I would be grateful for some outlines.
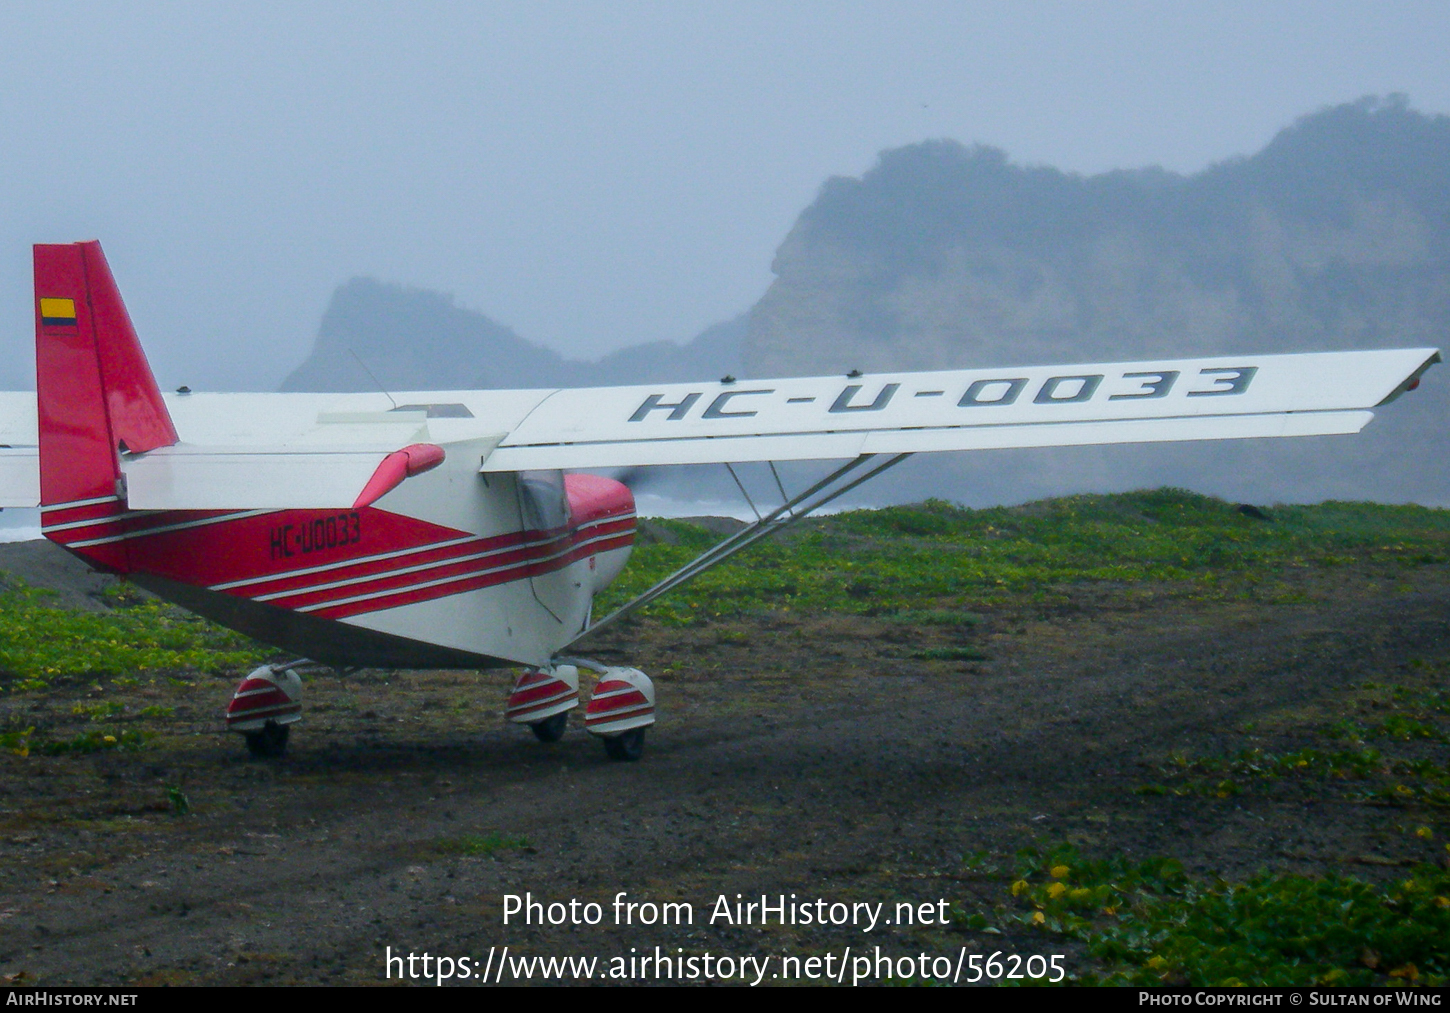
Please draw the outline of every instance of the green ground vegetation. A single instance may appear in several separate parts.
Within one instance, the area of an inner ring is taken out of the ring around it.
[[[1047,603],[1064,600],[1072,586],[1090,583],[1121,587],[1129,595],[1140,582],[1198,597],[1294,595],[1281,580],[1294,567],[1338,568],[1366,561],[1407,568],[1444,563],[1450,558],[1450,511],[1417,507],[1333,502],[1312,506],[1275,506],[1261,519],[1219,500],[1173,488],[1116,495],[1083,495],[1013,507],[970,510],[942,502],[850,512],[803,522],[782,536],[756,546],[643,611],[664,624],[682,624],[773,609],[815,610],[884,616],[948,616],[1026,600]],[[657,522],[669,538],[638,545],[630,566],[595,606],[598,615],[631,598],[720,538],[703,528],[679,521]]]
[[[1156,780],[1135,789],[1138,794],[1227,799],[1226,805],[1285,802],[1365,805],[1385,814],[1384,822],[1415,838],[1425,859],[1384,881],[1336,873],[1309,875],[1267,869],[1240,881],[1187,874],[1177,861],[1160,857],[1136,861],[1117,854],[1087,854],[1070,845],[1026,849],[1018,853],[1009,909],[1000,913],[1041,932],[1078,941],[1093,959],[1093,970],[1078,979],[1084,984],[1226,986],[1349,985],[1450,985],[1450,845],[1445,844],[1445,816],[1450,807],[1450,770],[1444,748],[1450,737],[1450,662],[1409,659],[1395,683],[1364,683],[1334,701],[1318,719],[1291,718],[1270,728],[1247,727],[1241,732],[1251,739],[1264,736],[1274,744],[1195,756],[1177,753],[1154,765]]]
[[[1019,854],[1019,876],[1010,889],[1018,905],[1017,917],[1047,933],[1080,940],[1105,971],[1085,976],[1082,983],[1120,985],[1264,986],[1420,984],[1443,987],[1450,979],[1450,871],[1425,864],[1392,883],[1376,884],[1345,876],[1316,877],[1264,873],[1239,883],[1189,877],[1175,860],[1158,858],[1136,862],[1121,858],[1089,859],[1068,846],[1044,853],[1030,848]]]
[[[977,933],[1012,921],[1023,928],[1080,944],[1086,951],[1090,969],[1074,977],[1079,984],[1225,986],[1444,986],[1450,983],[1450,851],[1444,840],[1444,814],[1450,807],[1450,772],[1443,760],[1450,725],[1449,664],[1412,660],[1406,667],[1406,685],[1369,683],[1335,702],[1333,720],[1274,728],[1275,749],[1253,746],[1219,755],[1189,756],[1179,752],[1154,767],[1158,780],[1135,789],[1138,795],[1229,799],[1234,806],[1272,800],[1370,805],[1418,841],[1425,858],[1385,879],[1371,880],[1340,873],[1309,875],[1267,868],[1239,880],[1189,873],[1172,857],[1131,858],[1109,851],[1090,853],[1069,843],[1025,847],[1010,860],[994,864],[985,853],[967,861],[967,872],[1005,884],[1010,898],[993,912],[957,910],[959,929]]]
[[[1228,798],[1248,793],[1269,794],[1282,787],[1355,802],[1373,802],[1393,807],[1450,811],[1450,768],[1444,747],[1450,740],[1450,673],[1444,665],[1413,658],[1407,667],[1419,685],[1366,683],[1344,705],[1347,715],[1301,730],[1290,748],[1268,749],[1255,745],[1226,755],[1189,756],[1178,752],[1157,766],[1155,779],[1135,789],[1141,795],[1192,795]]]
[[[466,834],[460,836],[441,839],[432,842],[424,849],[433,855],[442,857],[459,856],[493,857],[501,852],[528,849],[533,847],[526,838],[516,835],[508,835],[495,830],[484,833]]]
[[[134,678],[157,672],[238,670],[261,663],[273,651],[247,638],[158,601],[117,596],[115,608],[107,612],[78,612],[51,606],[48,592],[23,586],[11,579],[10,586],[0,592],[0,691],[42,690],[53,684],[107,677]],[[115,716],[103,712],[115,704],[92,704],[91,721]]]

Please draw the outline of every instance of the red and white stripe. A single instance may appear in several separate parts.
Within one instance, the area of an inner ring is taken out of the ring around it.
[[[633,512],[595,518],[573,529],[515,532],[485,538],[374,509],[363,510],[364,524],[371,530],[385,518],[393,522],[384,537],[396,547],[322,563],[287,566],[288,560],[273,560],[237,553],[235,546],[262,544],[268,526],[299,515],[296,511],[129,512],[119,498],[111,495],[43,507],[43,532],[53,541],[77,551],[115,543],[126,543],[130,568],[193,583],[205,568],[226,579],[206,582],[208,589],[330,619],[339,619],[482,589],[552,572],[584,558],[632,545],[636,522]],[[277,563],[283,568],[238,575],[238,568]],[[209,527],[202,542],[178,536]]]
[[[510,721],[521,723],[529,723],[547,718],[577,706],[578,696],[577,682],[573,685],[551,672],[530,669],[521,675],[510,695],[505,713],[506,718]]]
[[[585,710],[585,728],[596,734],[610,734],[653,724],[655,720],[655,706],[647,678],[640,672],[635,679],[606,675],[598,682]]]
[[[498,585],[562,569],[576,560],[633,543],[633,516],[592,523],[575,530],[550,533],[523,532],[487,539],[465,538],[325,565],[307,567],[243,581],[214,585],[211,589],[237,594],[288,609],[334,619],[406,605]]]
[[[229,728],[245,722],[263,722],[301,714],[301,702],[293,699],[276,683],[265,679],[248,677],[241,683],[229,704],[226,713],[226,723]]]

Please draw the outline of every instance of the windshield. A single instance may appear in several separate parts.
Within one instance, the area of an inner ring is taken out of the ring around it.
[[[519,497],[525,528],[546,530],[561,528],[568,524],[569,514],[563,473],[558,471],[527,471],[518,474]]]

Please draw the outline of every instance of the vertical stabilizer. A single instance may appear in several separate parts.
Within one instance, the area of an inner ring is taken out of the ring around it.
[[[72,532],[78,520],[113,516],[125,508],[119,451],[141,452],[176,443],[178,438],[98,241],[34,247],[38,424],[43,522],[48,528],[64,524]],[[97,560],[115,566],[120,560]]]

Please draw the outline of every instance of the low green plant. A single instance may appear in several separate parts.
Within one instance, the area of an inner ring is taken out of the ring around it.
[[[530,847],[529,841],[521,836],[506,835],[496,831],[490,831],[485,834],[467,834],[457,837],[440,839],[432,843],[430,850],[442,855],[492,856],[500,851],[524,849]]]
[[[133,677],[139,671],[190,669],[228,672],[262,663],[269,651],[247,638],[153,600],[144,600],[104,613],[71,611],[47,605],[47,593],[20,585],[0,591],[0,687],[23,691],[44,689],[57,680],[90,679],[107,676]],[[102,709],[110,704],[85,706]],[[95,716],[109,717],[97,710]]]
[[[1085,983],[1124,985],[1254,986],[1416,984],[1439,986],[1450,980],[1450,871],[1424,866],[1396,883],[1381,885],[1341,876],[1314,877],[1266,873],[1239,883],[1190,877],[1173,859],[1157,858],[1135,862],[1123,858],[1091,859],[1066,845],[1046,853],[1030,849],[1019,854],[1018,876],[1011,889],[1024,924],[1083,942],[1102,970],[1082,977]]]
[[[849,512],[806,521],[785,535],[766,540],[643,610],[659,623],[680,625],[768,610],[803,610],[861,614],[924,625],[950,625],[956,616],[1014,601],[1050,603],[1064,600],[1070,585],[1102,584],[1128,588],[1145,580],[1159,584],[1155,592],[1205,597],[1248,596],[1280,604],[1303,599],[1301,591],[1282,582],[1286,571],[1321,565],[1341,567],[1365,561],[1411,569],[1435,564],[1450,548],[1450,511],[1408,506],[1340,503],[1275,507],[1273,524],[1245,516],[1229,503],[1180,490],[1164,489],[1124,494],[1076,496],[1013,507],[972,510],[941,502]],[[690,560],[720,537],[684,521],[658,522],[674,540],[638,545],[630,566],[596,604],[596,611],[608,611]]]
[[[880,617],[885,621],[912,626],[974,626],[981,622],[981,616],[970,612],[948,609],[916,609],[901,611]]]
[[[987,659],[987,655],[979,649],[969,647],[957,646],[951,647],[925,649],[911,654],[911,658],[915,660],[950,661],[981,661]]]
[[[1242,751],[1230,757],[1189,758],[1177,755],[1157,768],[1164,781],[1138,786],[1134,792],[1141,795],[1205,796],[1224,798],[1235,796],[1255,785],[1289,777],[1318,779],[1327,786],[1335,786],[1352,799],[1371,799],[1403,805],[1422,804],[1438,808],[1450,805],[1450,767],[1429,758],[1389,758],[1375,748],[1365,748],[1345,750],[1323,750],[1308,748],[1275,754],[1256,748]]]
[[[173,815],[182,816],[191,813],[192,807],[188,797],[179,786],[171,785],[166,788],[167,802]]]
[[[94,703],[77,703],[72,708],[72,714],[85,717],[92,721],[103,721],[112,719],[124,712],[124,705],[118,701],[101,701]]]
[[[111,750],[130,750],[139,749],[146,743],[143,733],[128,729],[109,731],[97,729],[88,731],[69,739],[31,741],[28,745],[30,753],[50,756],[93,753]]]
[[[15,755],[22,757],[28,757],[31,749],[31,737],[36,729],[31,726],[23,728],[13,727],[0,733],[0,748]]]

